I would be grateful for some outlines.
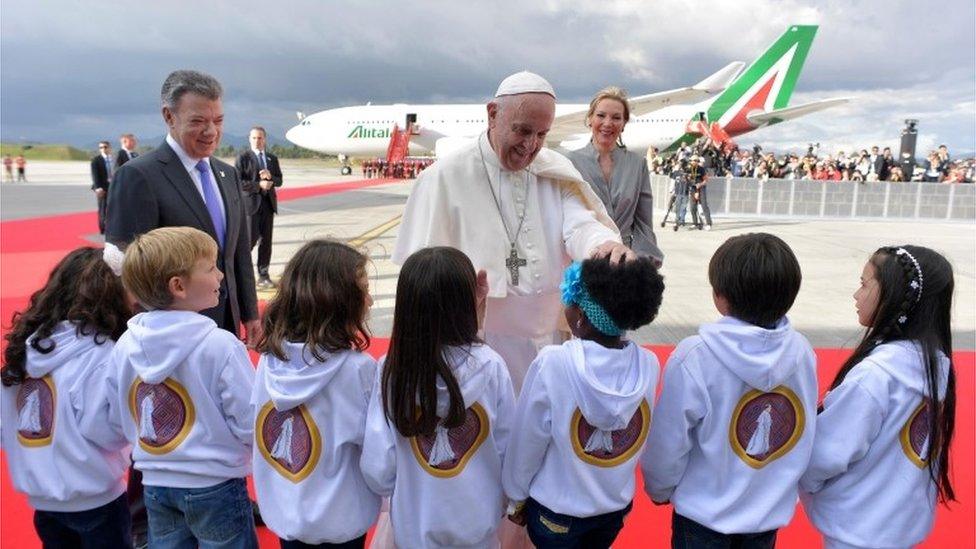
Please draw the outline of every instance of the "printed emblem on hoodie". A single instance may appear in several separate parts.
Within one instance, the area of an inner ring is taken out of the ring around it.
[[[268,401],[261,409],[256,419],[255,430],[256,442],[260,452],[274,470],[294,483],[300,482],[309,476],[317,465],[322,451],[322,443],[319,429],[304,404],[286,411],[276,411],[273,401]]]
[[[578,407],[572,417],[569,431],[573,448],[577,456],[586,463],[602,467],[614,467],[627,461],[641,449],[648,434],[651,413],[647,400],[643,400],[624,429],[607,431],[596,428],[587,421]]]
[[[804,411],[798,396],[790,388],[780,385],[768,392],[751,390],[741,398],[732,415],[729,430],[730,443],[734,451],[745,463],[754,468],[759,469],[781,457],[791,450],[800,438],[804,430],[805,422]]]
[[[145,383],[137,377],[129,392],[129,401],[130,411],[136,424],[140,448],[149,453],[158,455],[167,453],[178,447],[190,432],[194,423],[195,413],[193,404],[186,389],[171,377],[158,384]]]
[[[21,385],[16,396],[16,405],[18,413],[17,424],[17,439],[23,446],[34,447],[44,446],[50,444],[53,438],[56,401],[56,389],[50,374],[39,378],[27,378]]]
[[[487,413],[481,405],[476,402],[466,410],[464,421],[460,426],[448,429],[439,423],[432,435],[421,435],[410,438],[414,456],[425,471],[436,477],[445,478],[453,477],[461,473],[465,466],[487,437],[490,427]]]
[[[929,456],[929,408],[927,403],[923,401],[914,411],[901,429],[900,438],[903,451],[912,463],[922,469],[927,467]]]

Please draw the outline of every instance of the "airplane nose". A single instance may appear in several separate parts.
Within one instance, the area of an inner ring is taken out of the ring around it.
[[[301,125],[297,125],[287,130],[285,137],[288,141],[298,146],[303,147],[307,147],[304,143],[303,129]]]

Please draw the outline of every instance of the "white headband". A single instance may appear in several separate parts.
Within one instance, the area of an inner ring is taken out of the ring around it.
[[[917,280],[912,280],[909,286],[916,290],[917,290],[916,303],[920,301],[922,295],[924,279],[920,265],[916,258],[904,248],[898,248],[895,253],[898,255],[906,255],[911,261],[917,274]]]

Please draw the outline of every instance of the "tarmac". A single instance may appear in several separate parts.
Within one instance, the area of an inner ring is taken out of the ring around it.
[[[696,333],[699,324],[718,319],[707,278],[707,264],[715,249],[730,236],[751,232],[769,232],[782,238],[794,249],[803,270],[803,284],[788,318],[817,348],[853,347],[864,331],[857,324],[853,297],[864,262],[880,246],[910,243],[930,247],[944,254],[954,266],[956,290],[953,317],[953,340],[955,350],[976,349],[976,225],[969,223],[920,223],[900,221],[849,221],[793,219],[741,219],[716,217],[712,231],[662,229],[655,224],[659,245],[666,255],[663,271],[666,289],[661,310],[655,322],[630,335],[638,343],[670,345]],[[359,189],[280,202],[275,225],[271,276],[277,279],[291,255],[305,242],[313,238],[335,238],[363,248],[371,258],[370,286],[374,301],[369,322],[376,337],[388,337],[391,329],[398,267],[388,259],[399,229],[399,220],[414,181],[405,180]],[[37,162],[28,165],[29,183],[0,185],[0,220],[92,210],[96,203],[91,193],[87,162]],[[360,180],[361,175],[339,176],[338,169],[325,167],[313,160],[282,160],[285,188],[325,185]],[[274,293],[261,291],[258,298],[270,298]],[[655,219],[659,222],[664,211],[655,211]],[[102,239],[93,229],[92,242]]]

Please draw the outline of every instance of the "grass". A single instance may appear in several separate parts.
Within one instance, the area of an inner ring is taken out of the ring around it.
[[[68,145],[56,144],[22,144],[0,143],[0,156],[10,154],[13,158],[22,153],[27,160],[85,160],[89,159],[91,155],[79,149]]]

